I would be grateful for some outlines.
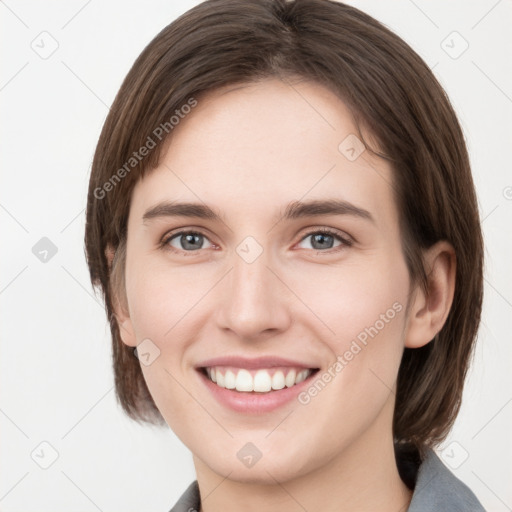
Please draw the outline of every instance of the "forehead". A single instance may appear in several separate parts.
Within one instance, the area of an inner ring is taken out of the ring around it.
[[[166,151],[162,153],[158,167],[147,174],[134,188],[130,217],[140,218],[151,205],[165,200],[203,202],[230,213],[257,215],[267,211],[269,219],[275,217],[276,211],[292,201],[338,197],[374,212],[377,218],[387,212],[395,217],[391,170],[388,163],[365,151],[348,108],[335,94],[318,84],[310,82],[285,83],[276,79],[268,79],[257,83],[227,86],[210,93],[198,101],[198,105],[175,126]]]

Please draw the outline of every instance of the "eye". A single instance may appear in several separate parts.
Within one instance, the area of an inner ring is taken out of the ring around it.
[[[301,243],[311,237],[311,249],[323,251],[326,250],[333,249],[333,243],[336,239],[340,242],[338,246],[334,247],[334,252],[342,249],[353,244],[352,240],[340,234],[339,232],[325,228],[322,228],[308,233],[301,239]]]
[[[186,252],[188,253],[197,251],[205,248],[203,244],[205,240],[210,241],[203,233],[196,231],[181,231],[164,237],[160,244],[163,249],[172,250],[179,252]]]
[[[199,231],[181,231],[165,236],[160,243],[160,247],[164,250],[168,250],[184,254],[190,254],[205,249],[204,243],[209,240],[205,234]],[[338,232],[327,228],[322,228],[311,231],[304,236],[299,243],[301,243],[311,237],[310,247],[304,248],[324,252],[335,252],[340,250],[353,244],[352,240]],[[336,239],[340,243],[336,246],[332,246]],[[210,242],[214,248],[216,246]]]

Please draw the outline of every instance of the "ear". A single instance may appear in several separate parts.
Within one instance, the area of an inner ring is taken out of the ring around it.
[[[455,252],[452,245],[445,241],[440,241],[435,244],[424,253],[428,284],[426,295],[421,288],[417,288],[409,306],[408,322],[405,339],[405,346],[409,348],[419,348],[430,342],[442,328],[449,313],[452,303],[455,289],[456,259]]]
[[[126,294],[124,280],[116,279],[113,282],[118,286],[114,286],[111,292],[114,313],[119,329],[121,339],[125,345],[134,347],[137,345],[136,338],[127,305],[127,301],[122,301],[118,295],[120,293]],[[112,271],[112,264],[116,251],[112,246],[108,245],[105,251],[105,254],[108,262],[109,270]],[[120,290],[121,286],[124,290]],[[126,303],[125,307],[122,306]]]

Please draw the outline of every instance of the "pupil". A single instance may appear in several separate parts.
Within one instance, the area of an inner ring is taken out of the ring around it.
[[[188,235],[183,235],[185,239],[185,243],[183,244],[184,248],[193,248],[191,249],[197,248],[197,244],[196,246],[192,245],[195,238],[196,240],[202,235],[190,234],[186,234]],[[200,243],[199,246],[201,245]]]
[[[330,239],[331,242],[333,238],[332,235],[324,234],[321,233],[314,236],[314,238],[313,246],[318,241],[320,241],[320,248],[325,247],[325,239]],[[323,243],[324,245],[321,244]]]

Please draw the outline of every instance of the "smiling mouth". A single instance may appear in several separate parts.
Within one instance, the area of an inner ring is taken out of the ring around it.
[[[286,388],[290,388],[304,381],[309,378],[319,370],[318,368],[312,368],[276,367],[265,369],[250,370],[242,368],[219,366],[213,367],[203,367],[199,370],[212,382],[215,383],[218,387],[243,393],[269,393]]]

